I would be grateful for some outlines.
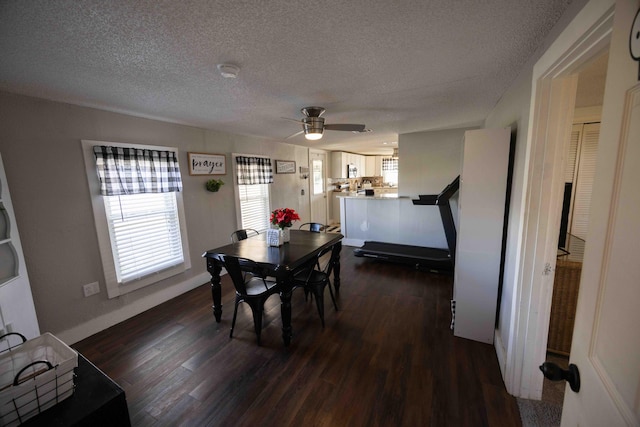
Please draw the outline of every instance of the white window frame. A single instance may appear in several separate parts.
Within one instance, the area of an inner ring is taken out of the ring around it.
[[[239,188],[237,176],[237,168],[236,157],[240,156],[251,157],[269,158],[268,156],[264,156],[252,154],[248,154],[232,153],[232,174],[234,185],[236,212],[236,219],[237,229],[245,228],[242,224],[242,214],[240,200]],[[261,233],[269,228],[269,215],[272,210],[271,207],[270,184],[259,184],[262,185],[266,185],[268,202],[268,211],[265,220],[266,228],[255,230]]]
[[[178,155],[178,148],[172,147],[122,143],[88,140],[81,140],[94,217],[100,253],[105,277],[105,282],[108,298],[113,298],[140,289],[181,273],[191,268],[191,264],[189,252],[189,247],[183,201],[182,192],[175,192],[182,244],[184,262],[174,266],[151,273],[139,279],[120,284],[117,279],[115,262],[113,254],[111,240],[103,196],[100,195],[100,185],[96,169],[96,163],[93,149],[94,145],[101,145],[165,151],[174,151]]]

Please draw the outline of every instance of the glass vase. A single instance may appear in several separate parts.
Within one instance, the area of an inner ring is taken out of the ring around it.
[[[290,228],[288,227],[284,227],[281,231],[283,239],[282,239],[284,243],[289,243],[290,239]]]

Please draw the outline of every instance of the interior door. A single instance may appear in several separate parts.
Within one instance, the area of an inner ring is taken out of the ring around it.
[[[327,198],[326,183],[325,176],[326,154],[322,153],[310,153],[310,181],[311,217],[311,221],[323,224],[327,224]]]
[[[640,236],[640,192],[637,187],[640,180],[640,84],[638,80],[638,63],[634,63],[629,56],[629,32],[638,7],[638,1],[617,1],[604,100],[601,133],[589,226],[570,361],[578,367],[581,379],[581,387],[577,393],[566,387],[562,426],[605,426],[640,425],[640,341],[638,337],[640,289],[640,265],[637,247]]]

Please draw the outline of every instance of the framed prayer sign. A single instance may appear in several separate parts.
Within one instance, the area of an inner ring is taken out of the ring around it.
[[[188,152],[189,172],[190,175],[226,175],[226,156],[222,154],[216,154],[198,153]]]

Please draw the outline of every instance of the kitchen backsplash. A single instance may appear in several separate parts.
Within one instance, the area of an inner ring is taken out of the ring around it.
[[[372,177],[362,177],[350,179],[330,179],[330,184],[333,188],[331,189],[334,191],[356,191],[362,187],[365,182],[371,184],[371,187],[383,187],[383,176],[374,176]]]
[[[375,176],[371,177],[364,177],[360,178],[361,180],[361,184],[364,183],[370,183],[372,187],[379,187],[383,186],[383,177],[381,176]]]

